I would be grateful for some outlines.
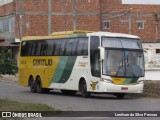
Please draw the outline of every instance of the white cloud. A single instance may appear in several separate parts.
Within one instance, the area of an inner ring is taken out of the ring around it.
[[[122,0],[122,4],[145,4],[156,5],[160,5],[160,0]]]

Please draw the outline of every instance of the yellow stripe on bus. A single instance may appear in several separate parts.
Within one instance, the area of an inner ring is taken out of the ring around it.
[[[120,84],[125,83],[123,82],[127,79],[125,78],[112,78],[113,83],[116,84]]]

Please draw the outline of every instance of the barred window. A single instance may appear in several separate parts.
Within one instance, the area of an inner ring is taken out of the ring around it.
[[[104,20],[103,23],[103,29],[110,29],[110,21],[106,20]]]
[[[144,22],[137,22],[137,28],[140,29],[144,29]]]

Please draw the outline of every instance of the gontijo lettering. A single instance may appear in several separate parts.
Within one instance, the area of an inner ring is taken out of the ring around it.
[[[34,59],[33,62],[33,66],[52,66],[52,59]]]

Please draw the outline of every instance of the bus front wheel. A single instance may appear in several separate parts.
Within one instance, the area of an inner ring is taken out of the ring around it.
[[[37,93],[50,93],[50,89],[48,88],[42,88],[42,84],[41,79],[40,77],[37,77],[35,84]]]
[[[86,80],[82,80],[80,83],[80,90],[82,97],[87,98],[88,96],[89,98],[91,93],[89,92],[87,92],[87,85],[85,81]]]
[[[123,99],[125,97],[125,93],[119,93],[115,94],[118,99]]]

